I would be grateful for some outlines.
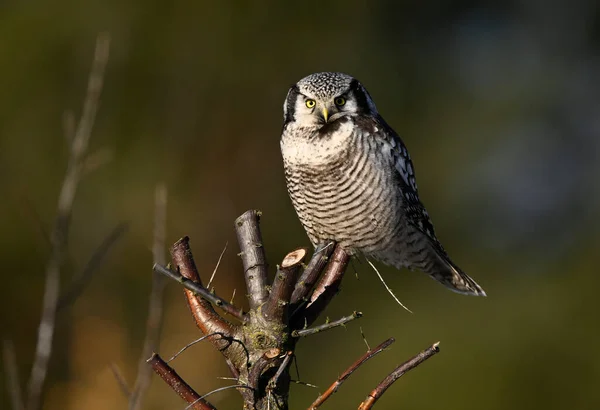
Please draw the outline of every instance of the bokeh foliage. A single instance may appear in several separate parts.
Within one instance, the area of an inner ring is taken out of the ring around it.
[[[110,149],[112,161],[84,179],[76,201],[64,282],[84,266],[90,254],[114,225],[125,220],[131,227],[75,306],[60,315],[45,409],[106,409],[126,406],[108,365],[115,361],[132,382],[142,341],[151,274],[153,190],[159,180],[169,187],[168,243],[189,234],[200,270],[209,275],[225,242],[230,244],[214,285],[225,298],[236,288],[241,296],[243,285],[232,225],[234,218],[250,207],[262,210],[264,243],[273,266],[291,248],[309,244],[286,195],[278,143],[284,98],[289,84],[314,71],[337,70],[353,74],[367,86],[386,120],[403,136],[415,162],[421,195],[431,214],[440,238],[455,260],[489,292],[486,300],[451,294],[420,274],[381,269],[390,285],[415,314],[411,315],[396,306],[366,264],[355,263],[358,282],[351,271],[329,313],[332,319],[358,309],[366,313],[360,324],[372,345],[394,335],[397,344],[354,375],[327,408],[353,408],[393,366],[438,339],[443,352],[396,384],[377,405],[380,409],[529,409],[600,408],[600,359],[593,353],[595,337],[599,336],[597,292],[600,282],[597,272],[600,162],[600,13],[597,1],[331,1],[294,4],[269,0],[221,2],[195,1],[4,0],[0,6],[0,227],[0,256],[4,269],[0,318],[2,337],[15,339],[22,385],[30,368],[43,288],[43,272],[49,249],[47,237],[68,155],[60,123],[65,109],[80,110],[96,33],[111,32],[112,49],[100,111],[92,139],[92,149]],[[298,357],[301,379],[325,388],[364,348],[357,323],[301,342]],[[228,370],[209,345],[200,345],[173,364],[199,393],[223,385]],[[162,349],[167,355],[198,336],[177,285],[169,286]],[[148,409],[177,408],[182,402],[157,379],[145,404]],[[306,387],[293,386],[292,408],[304,408],[318,393]],[[211,400],[221,409],[239,408],[239,400],[231,390]],[[8,407],[8,396],[2,388],[0,407]]]

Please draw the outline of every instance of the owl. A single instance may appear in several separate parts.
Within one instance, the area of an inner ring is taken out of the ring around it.
[[[307,76],[291,87],[284,102],[284,124],[280,142],[288,192],[300,221],[314,246],[333,240],[351,255],[360,254],[395,267],[422,271],[450,289],[463,294],[486,296],[484,290],[455,264],[451,260],[435,234],[431,219],[419,198],[414,167],[406,147],[398,135],[380,115],[369,93],[357,79],[343,73],[323,72]]]

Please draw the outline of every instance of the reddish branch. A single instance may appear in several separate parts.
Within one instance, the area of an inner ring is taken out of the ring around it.
[[[432,356],[439,352],[439,341],[425,350],[421,352],[409,360],[399,366],[393,371],[381,382],[378,385],[367,397],[360,405],[358,409],[361,410],[370,410],[375,403],[393,383],[406,373],[419,365]]]
[[[332,385],[313,402],[309,408],[309,410],[315,410],[320,406],[338,390],[338,389],[359,367],[395,342],[395,338],[390,338],[385,341],[373,349],[369,350],[349,367],[344,372]]]
[[[191,405],[190,409],[201,410],[217,410],[214,406],[205,400],[188,385],[158,354],[154,353],[147,361],[152,367],[155,372],[186,402]]]

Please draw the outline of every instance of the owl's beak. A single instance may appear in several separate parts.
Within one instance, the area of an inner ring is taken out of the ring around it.
[[[323,107],[322,110],[322,115],[325,122],[328,122],[329,113],[327,108],[325,107]]]

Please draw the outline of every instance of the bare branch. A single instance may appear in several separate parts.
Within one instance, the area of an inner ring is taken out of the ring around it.
[[[312,294],[310,301],[306,308],[302,313],[302,317],[300,322],[310,326],[325,309],[338,291],[346,269],[350,259],[350,257],[338,244],[334,250],[329,262],[323,275]]]
[[[224,311],[234,317],[242,321],[246,320],[245,319],[244,313],[241,309],[237,308],[224,299],[210,292],[200,284],[186,277],[182,273],[174,272],[159,264],[155,264],[153,268],[156,272],[160,273],[182,284],[183,287],[192,292],[194,297],[198,296],[210,306],[208,302],[212,302]]]
[[[393,383],[406,373],[419,365],[432,356],[439,352],[439,342],[436,342],[431,346],[399,366],[386,377],[367,397],[359,406],[358,410],[370,410],[375,403]]]
[[[328,243],[318,246],[315,250],[308,264],[298,280],[291,298],[291,303],[296,304],[305,299],[313,288],[334,249],[334,242],[328,242]]]
[[[248,386],[244,385],[229,385],[231,386],[226,386],[219,388],[213,390],[208,393],[205,394],[198,399],[199,400],[203,399],[215,393],[220,392],[222,391],[236,388],[237,389],[248,389],[252,390],[253,389]],[[184,410],[192,409],[195,402],[187,406],[186,406]]]
[[[372,350],[369,350],[349,367],[344,372],[330,387],[313,402],[309,408],[309,410],[315,410],[319,407],[330,397],[335,393],[338,389],[351,375],[355,371],[362,365],[395,342],[395,338],[389,338]]]
[[[129,399],[131,395],[131,392],[123,375],[119,368],[115,363],[111,363],[110,365],[112,373],[116,380],[119,386],[119,387],[125,398]]]
[[[56,313],[60,290],[60,270],[63,264],[74,200],[81,174],[81,167],[85,157],[93,126],[103,82],[105,68],[108,60],[110,40],[108,34],[100,34],[97,38],[94,59],[89,78],[87,91],[81,118],[72,140],[68,165],[59,196],[56,216],[51,237],[52,252],[46,267],[46,276],[41,318],[39,327],[34,359],[28,389],[27,410],[37,410],[40,406],[40,402],[43,388],[47,373],[55,327]]]
[[[269,297],[262,309],[263,316],[270,320],[274,320],[283,323],[287,323],[287,315],[290,301],[301,265],[306,253],[305,249],[300,248],[288,253],[283,260],[278,270],[273,283]]]
[[[24,406],[22,397],[22,393],[19,380],[18,369],[15,350],[12,340],[5,339],[3,345],[3,350],[4,372],[7,390],[10,397],[13,410],[23,410]]]
[[[186,402],[192,404],[193,402],[191,409],[200,410],[217,410],[214,406],[205,400],[188,385],[158,354],[154,353],[148,361],[154,371]]]
[[[166,275],[176,280],[184,285],[186,299],[197,325],[205,335],[213,333],[220,333],[230,336],[232,335],[232,325],[215,312],[210,303],[212,300],[215,304],[224,306],[237,317],[244,317],[242,312],[226,302],[206,290],[202,285],[191,251],[189,244],[189,238],[185,237],[175,243],[171,248],[171,255],[178,272],[174,272],[159,265],[154,265],[154,270]],[[221,351],[230,344],[221,338],[212,337],[209,339],[214,346]]]
[[[235,226],[240,249],[240,255],[242,260],[249,298],[251,311],[266,302],[268,296],[267,285],[267,272],[268,266],[263,246],[262,236],[259,227],[260,212],[253,210],[249,210],[235,220]]]
[[[267,387],[267,391],[269,392],[275,389],[277,385],[279,379],[283,373],[288,367],[293,356],[293,351],[289,351],[285,353],[284,358],[274,376],[270,379]]]
[[[60,297],[57,306],[58,312],[71,305],[83,292],[91,280],[94,274],[101,266],[109,252],[123,235],[130,229],[127,223],[120,223],[111,231],[94,252],[79,275],[75,276],[72,280],[68,290]]]
[[[146,324],[146,334],[139,363],[136,381],[131,395],[129,401],[129,410],[136,410],[141,408],[143,397],[150,384],[151,380],[152,370],[145,359],[154,351],[158,351],[160,339],[160,333],[163,321],[163,302],[165,283],[165,277],[154,271],[148,310],[148,316]],[[165,242],[167,198],[167,187],[163,184],[157,184],[155,191],[155,207],[153,249],[153,257],[154,263],[165,264]]]
[[[330,329],[341,326],[343,326],[347,323],[358,318],[362,317],[362,312],[358,312],[354,311],[352,315],[346,316],[334,321],[310,328],[302,329],[295,330],[291,332],[292,337],[305,337],[311,335]]]

